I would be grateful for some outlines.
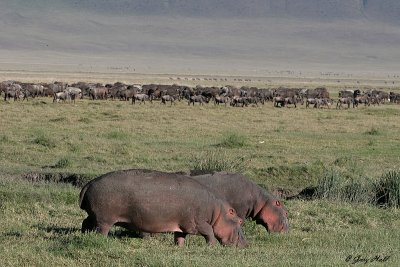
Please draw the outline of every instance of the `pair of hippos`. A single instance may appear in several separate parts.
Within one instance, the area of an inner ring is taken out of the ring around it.
[[[147,233],[174,232],[174,243],[182,247],[187,234],[202,235],[208,244],[214,245],[217,241],[223,245],[242,247],[248,246],[242,231],[243,219],[250,218],[265,227],[268,232],[288,232],[288,214],[283,204],[273,196],[241,174],[223,172],[194,176],[188,176],[178,173],[171,173],[140,169],[132,169],[107,173],[87,183],[80,192],[80,207],[88,213],[88,217],[82,222],[82,232],[97,231],[106,236],[113,224],[131,230]]]

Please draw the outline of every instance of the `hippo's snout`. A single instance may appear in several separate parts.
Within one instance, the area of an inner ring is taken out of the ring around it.
[[[238,232],[238,239],[236,245],[239,248],[244,248],[248,247],[248,243],[244,236],[242,229],[241,228]]]
[[[286,233],[289,232],[290,227],[289,226],[288,218],[284,218],[282,222],[281,221],[282,228],[280,232],[282,233]]]

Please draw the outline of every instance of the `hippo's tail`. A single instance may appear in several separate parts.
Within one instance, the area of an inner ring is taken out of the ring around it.
[[[91,183],[87,183],[82,189],[80,193],[79,201],[79,205],[81,209],[84,209],[84,202],[85,194]]]

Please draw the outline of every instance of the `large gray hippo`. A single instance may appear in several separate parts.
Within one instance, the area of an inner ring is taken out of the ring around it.
[[[84,186],[80,194],[80,207],[88,213],[88,217],[82,222],[82,232],[96,230],[106,236],[113,225],[121,226],[130,230],[152,233],[167,232],[174,232],[174,242],[182,247],[187,234],[198,234],[203,236],[210,245],[215,244],[217,239],[222,245],[234,245],[242,248],[247,245],[242,232],[241,225],[243,220],[238,217],[235,210],[225,201],[218,198],[204,186],[195,180],[181,174],[167,173],[156,171],[135,169],[112,172],[105,174],[91,181]]]
[[[244,218],[250,218],[256,221],[256,223],[262,225],[270,232],[285,232],[289,230],[288,218],[288,214],[283,204],[271,194],[266,191],[243,175],[237,173],[215,172],[217,173],[194,176],[191,177],[210,188],[217,196],[226,200],[236,211],[239,217]]]

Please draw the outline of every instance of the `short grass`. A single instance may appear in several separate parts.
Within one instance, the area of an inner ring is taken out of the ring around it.
[[[136,168],[148,168],[166,171],[188,171],[197,167],[197,160],[205,155],[213,155],[221,161],[242,161],[240,168],[254,180],[271,188],[282,187],[294,189],[316,184],[318,178],[330,167],[340,164],[340,168],[349,172],[374,178],[379,177],[388,170],[398,168],[400,137],[400,105],[385,105],[345,110],[293,108],[274,108],[271,102],[255,107],[239,108],[209,105],[189,107],[185,100],[174,106],[162,105],[158,102],[132,105],[128,102],[79,100],[75,105],[52,103],[51,99],[42,98],[23,102],[0,102],[0,126],[0,169],[3,173],[16,174],[27,172],[63,172],[100,174],[117,169]]]
[[[316,186],[326,174],[335,171],[344,181],[377,181],[390,171],[399,169],[400,148],[400,105],[385,105],[344,110],[329,109],[276,108],[270,103],[256,107],[239,108],[208,105],[190,107],[183,101],[172,107],[158,104],[132,105],[128,102],[79,100],[76,104],[53,104],[51,99],[42,98],[21,102],[0,102],[0,227],[0,266],[7,266],[65,266],[81,265],[112,266],[116,265],[153,266],[347,266],[357,258],[371,260],[375,257],[389,257],[385,263],[368,262],[372,265],[398,266],[400,262],[398,251],[400,213],[396,208],[380,208],[371,204],[355,203],[328,198],[310,201],[292,200],[285,202],[289,212],[291,229],[289,234],[265,234],[265,230],[251,222],[246,222],[244,227],[250,247],[242,250],[217,246],[212,248],[206,246],[203,238],[190,236],[184,248],[175,248],[170,234],[142,240],[121,229],[114,229],[109,239],[93,234],[80,235],[80,224],[86,215],[78,206],[79,187],[71,184],[39,181],[31,182],[18,177],[46,177],[51,181],[64,179],[62,174],[71,173],[80,179],[88,180],[95,176],[109,171],[132,168],[145,168],[166,171],[181,171],[219,169],[243,172],[256,182],[271,190],[282,188],[292,191],[299,191],[308,186]]]
[[[94,233],[80,234],[80,224],[86,216],[85,212],[79,209],[77,197],[80,189],[71,185],[43,182],[32,183],[27,181],[0,176],[0,220],[2,226],[0,230],[0,266],[7,266],[87,266],[91,265],[100,266],[290,266],[348,266],[347,258],[361,256],[367,259],[391,256],[383,266],[397,266],[400,261],[398,250],[399,241],[400,214],[398,209],[382,209],[367,205],[352,205],[347,203],[321,200],[315,201],[289,201],[285,203],[290,213],[291,228],[289,234],[267,234],[263,228],[250,221],[246,222],[244,228],[246,237],[250,244],[248,248],[242,249],[228,248],[220,246],[208,247],[201,236],[188,236],[185,248],[178,248],[173,245],[173,237],[170,233],[142,240],[131,233],[120,228],[114,228],[108,238]]]

